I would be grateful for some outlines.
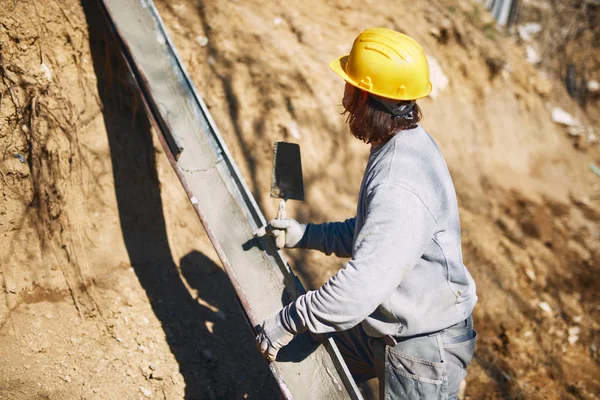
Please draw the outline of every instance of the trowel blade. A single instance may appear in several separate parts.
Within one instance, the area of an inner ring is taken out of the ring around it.
[[[299,144],[284,142],[274,142],[274,152],[272,176],[271,189],[271,197],[286,199],[304,200],[304,191],[301,160],[300,149]]]

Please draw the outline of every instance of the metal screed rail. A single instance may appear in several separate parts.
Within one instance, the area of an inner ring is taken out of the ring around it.
[[[174,170],[178,176],[219,257],[234,287],[243,311],[252,329],[278,309],[305,291],[281,254],[270,241],[253,239],[253,232],[265,223],[265,219],[248,189],[206,107],[183,67],[152,0],[97,0],[135,80],[147,111],[156,129],[160,141]],[[281,350],[277,360],[269,365],[285,399],[362,399],[360,394],[334,342],[330,339],[323,345],[315,344],[304,334],[297,336],[290,345]]]

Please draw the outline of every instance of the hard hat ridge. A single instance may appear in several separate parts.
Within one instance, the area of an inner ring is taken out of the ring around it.
[[[330,68],[350,84],[376,96],[397,100],[414,100],[427,96],[431,90],[431,84],[429,80],[429,70],[427,60],[422,46],[411,37],[389,29],[380,27],[364,30],[355,40],[349,55],[333,60],[330,64]]]

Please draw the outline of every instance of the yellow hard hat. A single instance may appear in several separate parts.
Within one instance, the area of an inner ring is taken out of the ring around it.
[[[429,66],[423,48],[415,40],[408,36],[387,28],[373,28],[363,31],[355,40],[349,55],[333,60],[329,65],[332,70],[350,84],[372,94],[391,99],[400,100],[415,100],[427,96],[431,92],[432,86],[429,80]]]

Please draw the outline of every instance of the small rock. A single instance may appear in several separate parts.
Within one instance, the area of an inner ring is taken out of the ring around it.
[[[581,323],[582,319],[582,316],[580,315],[573,317],[573,321],[576,323]]]
[[[68,383],[72,382],[71,381],[71,379],[69,375],[65,375],[67,376],[62,377],[64,376],[60,376],[61,379]]]
[[[435,99],[442,91],[446,89],[449,83],[449,79],[443,71],[441,66],[437,59],[431,55],[427,55],[428,65],[429,63],[430,80],[432,85],[432,89],[429,95],[430,98]]]
[[[598,138],[594,131],[594,128],[590,126],[589,127],[581,126],[567,126],[567,132],[569,136],[582,138],[586,139],[590,143],[596,143],[598,140]]]
[[[206,37],[201,35],[197,36],[196,36],[195,40],[201,47],[205,47],[208,45],[209,41],[210,40]]]
[[[579,335],[581,331],[581,328],[576,326],[575,326],[568,329],[568,334],[571,336]]]
[[[151,390],[141,386],[139,388],[142,393],[145,397],[150,398],[152,396],[152,392]]]
[[[541,31],[542,29],[541,25],[538,23],[528,23],[522,25],[517,28],[517,32],[519,36],[523,41],[528,42],[532,40],[534,35],[535,35]]]
[[[301,135],[298,129],[297,123],[295,121],[291,121],[289,125],[289,130],[290,134],[293,138],[297,140],[301,139]]]
[[[277,26],[281,25],[283,23],[283,19],[280,17],[276,17],[275,19],[274,17],[273,23]]]
[[[598,81],[594,80],[590,80],[587,84],[587,90],[592,93],[596,93],[596,92],[600,91],[600,84]]]
[[[567,132],[569,136],[576,137],[581,136],[586,134],[587,130],[585,127],[581,126],[570,126],[567,128]]]
[[[576,126],[580,125],[578,121],[570,114],[561,108],[556,107],[551,110],[551,117],[552,121],[558,124],[569,126]]]
[[[157,367],[156,366],[154,363],[150,363],[149,366],[150,370],[155,371]]]
[[[147,379],[151,379],[151,376],[152,372],[148,367],[144,366],[140,366],[140,370],[143,376]]]
[[[547,313],[551,315],[553,312],[552,308],[550,306],[547,302],[543,301],[545,302],[538,302],[538,307]]]
[[[572,345],[576,344],[579,339],[579,336],[575,335],[569,335],[567,341],[568,339],[569,344]]]
[[[164,378],[164,374],[159,370],[155,371],[153,371],[150,375],[150,379],[157,380],[163,380]]]
[[[533,335],[532,331],[527,331],[525,332],[524,332],[523,336],[527,338],[532,336]]]
[[[529,44],[526,48],[526,61],[529,63],[534,65],[540,63],[541,59],[539,55],[535,49],[530,45]]]
[[[45,78],[49,81],[53,80],[52,79],[52,73],[49,67],[44,63],[43,62],[40,66],[40,69],[42,73],[44,73]]]
[[[527,269],[526,268],[525,273],[527,276],[531,281],[535,281],[536,277],[535,272],[531,269]]]

